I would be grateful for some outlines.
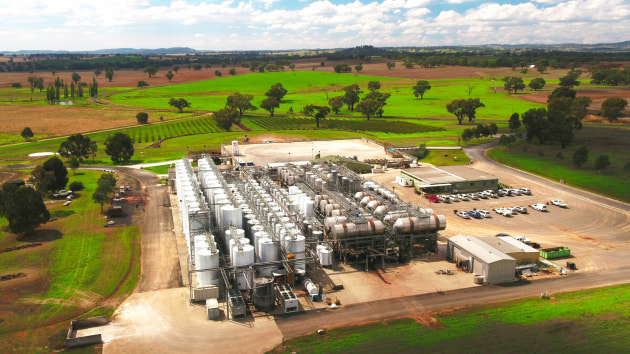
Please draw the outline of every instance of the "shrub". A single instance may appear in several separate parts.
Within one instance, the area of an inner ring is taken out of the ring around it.
[[[559,153],[556,153],[555,157],[559,160],[563,160],[564,158],[564,157],[561,151],[557,152]]]
[[[136,116],[137,122],[141,124],[146,124],[148,121],[148,117],[149,119],[148,113],[144,112],[138,112]]]
[[[84,186],[82,182],[78,181],[74,181],[69,185],[68,189],[74,192],[77,191],[80,191],[84,189]]]
[[[14,88],[20,88],[22,87],[21,83],[12,83],[11,87],[12,86]]]

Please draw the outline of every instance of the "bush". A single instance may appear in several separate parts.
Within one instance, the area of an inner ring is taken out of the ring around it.
[[[21,83],[12,83],[11,87],[12,86],[14,88],[20,88],[22,87]]]
[[[557,152],[559,153],[556,153],[555,157],[559,160],[563,160],[564,158],[564,157],[561,151]]]
[[[82,182],[78,181],[74,181],[69,185],[68,189],[74,192],[79,191],[80,191],[84,189],[84,186]]]

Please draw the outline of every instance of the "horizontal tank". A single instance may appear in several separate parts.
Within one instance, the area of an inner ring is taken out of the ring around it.
[[[366,236],[379,235],[383,233],[385,229],[384,225],[381,221],[377,220],[369,220],[364,223],[347,223],[337,224],[332,227],[332,234],[335,239],[339,239]]]
[[[440,230],[444,230],[446,226],[446,219],[444,215],[439,215],[435,214],[430,216],[418,218],[419,217],[413,217],[399,218],[394,224],[394,228],[397,233],[405,234],[417,232],[435,232]]]

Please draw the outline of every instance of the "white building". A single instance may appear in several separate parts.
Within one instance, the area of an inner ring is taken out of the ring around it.
[[[490,283],[494,283],[513,280],[515,278],[516,260],[512,257],[506,254],[475,237],[464,235],[459,235],[449,238],[447,246],[447,258],[453,260],[460,266],[477,275],[483,276],[484,282]]]

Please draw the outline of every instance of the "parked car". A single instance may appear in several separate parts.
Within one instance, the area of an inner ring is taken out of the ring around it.
[[[509,191],[509,195],[515,196],[519,196],[521,195],[521,191],[518,189],[510,189]]]
[[[490,218],[491,216],[490,212],[489,212],[485,210],[478,210],[478,213],[484,218]]]
[[[554,205],[559,207],[566,208],[569,206],[561,200],[551,200],[550,203]]]
[[[518,212],[523,214],[527,214],[528,212],[526,208],[521,206],[515,206],[517,207],[513,207],[512,209]]]
[[[450,197],[451,201],[458,202],[460,202],[460,200],[457,195],[451,195],[447,197]]]
[[[527,195],[531,195],[531,190],[527,188],[520,188],[519,190],[522,194]]]
[[[538,204],[534,204],[530,205],[531,208],[538,211],[544,212],[548,211],[547,206],[545,204],[541,203],[536,203]]]
[[[436,202],[434,203],[440,202],[441,199],[436,196],[428,196],[428,200],[432,202]]]
[[[482,218],[481,214],[478,211],[474,210],[470,210],[472,211],[467,211],[468,215],[472,217],[477,219],[481,219]]]
[[[471,193],[467,195],[469,199],[474,200],[479,200],[479,196],[478,198],[477,194],[473,193]]]
[[[498,196],[502,197],[505,196],[509,195],[509,194],[508,190],[504,189],[499,189],[497,192]]]
[[[457,196],[460,200],[464,201],[468,201],[469,200],[468,195],[464,194],[458,194]]]
[[[489,195],[483,192],[479,192],[481,193],[477,193],[477,196],[480,198],[484,199],[488,199],[489,197]]]
[[[456,213],[456,215],[464,219],[469,219],[470,217],[467,212],[462,211],[460,211]]]
[[[514,236],[514,240],[515,239],[518,241],[522,242],[526,244],[530,243],[531,241],[530,239],[524,236]]]

